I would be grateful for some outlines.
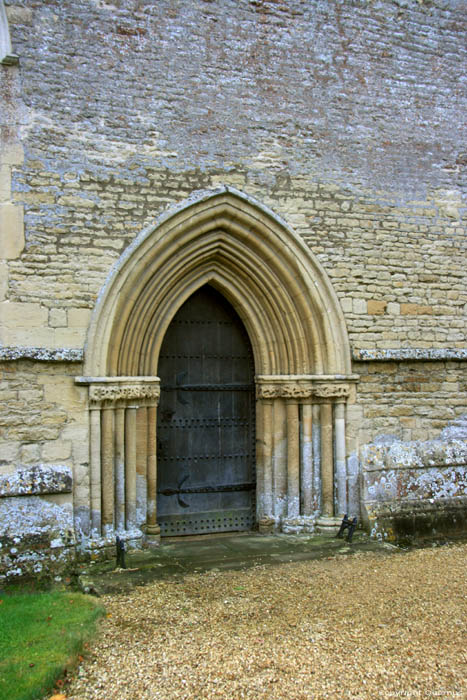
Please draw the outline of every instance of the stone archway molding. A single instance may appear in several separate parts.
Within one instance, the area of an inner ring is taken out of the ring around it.
[[[17,55],[13,54],[8,23],[7,15],[5,9],[4,0],[0,0],[0,64],[7,66],[14,65],[18,65],[19,59]]]
[[[279,217],[251,197],[226,185],[213,191],[199,193],[163,215],[136,238],[111,271],[92,316],[85,352],[85,376],[76,380],[89,386],[91,422],[91,532],[102,535],[142,526],[145,514],[147,536],[159,537],[156,508],[157,476],[155,428],[159,386],[157,374],[159,351],[168,326],[180,306],[200,287],[209,283],[228,299],[239,315],[249,335],[253,349],[257,390],[257,519],[261,529],[281,527],[286,531],[312,530],[318,514],[330,519],[346,510],[348,494],[346,475],[345,432],[345,405],[351,392],[351,355],[343,313],[329,279],[318,260],[294,231]]]
[[[229,300],[245,324],[253,345],[256,373],[264,375],[293,375],[312,374],[347,375],[351,373],[351,354],[342,310],[328,277],[318,260],[292,229],[274,213],[251,197],[226,186],[190,198],[145,229],[126,250],[112,270],[100,295],[90,323],[85,353],[84,373],[88,376],[152,376],[157,374],[158,353],[168,325],[182,303],[198,288],[208,283],[215,287]]]

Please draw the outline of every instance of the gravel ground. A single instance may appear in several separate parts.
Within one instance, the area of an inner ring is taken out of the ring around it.
[[[386,555],[366,552],[349,556],[343,554],[324,560],[258,567],[240,571],[212,571],[135,588],[131,593],[102,598],[108,613],[101,626],[101,634],[65,691],[68,700],[125,700],[218,699],[293,700],[329,698],[467,698],[467,598],[466,575],[467,543]]]

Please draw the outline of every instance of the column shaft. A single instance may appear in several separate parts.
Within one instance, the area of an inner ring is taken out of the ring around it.
[[[301,480],[303,511],[304,516],[313,514],[313,504],[312,500],[313,492],[313,460],[312,429],[313,424],[312,415],[312,403],[308,401],[302,405],[302,430],[301,453]]]
[[[264,505],[264,434],[263,405],[259,400],[256,403],[256,505],[257,521],[261,520],[264,515],[265,510]]]
[[[272,497],[273,499],[273,451],[272,447],[273,439],[272,410],[272,403],[269,401],[262,401],[263,427],[263,492],[264,516],[270,518],[273,514]]]
[[[274,400],[273,411],[273,423],[274,427],[273,448],[273,491],[274,495],[273,510],[276,517],[281,518],[287,515],[287,435],[286,408],[284,399],[279,398]]]
[[[136,523],[139,528],[146,523],[147,501],[147,473],[148,445],[147,428],[148,424],[147,411],[147,407],[140,407],[137,411],[137,443],[136,466]]]
[[[129,407],[126,409],[125,422],[125,524],[127,531],[136,528],[136,447],[137,443],[136,422],[136,407]]]
[[[312,429],[313,457],[313,511],[321,511],[321,426],[320,405],[315,403],[312,407],[312,418],[313,422]]]
[[[117,408],[115,411],[115,445],[116,449],[115,454],[115,526],[117,530],[123,530],[125,527],[125,408]]]
[[[333,443],[332,404],[324,402],[321,406],[321,470],[322,492],[322,514],[327,517],[333,517],[334,513],[334,490],[333,459]]]
[[[345,429],[345,403],[338,403],[335,407],[335,459],[336,473],[337,495],[337,515],[342,518],[347,512],[347,490],[346,467],[346,452]]]
[[[102,411],[102,439],[101,443],[102,485],[102,524],[103,534],[114,526],[114,409],[105,407]]]
[[[147,501],[147,534],[152,535],[159,534],[160,529],[157,523],[157,450],[156,433],[157,409],[154,405],[148,408],[148,452],[147,475],[148,490]]]
[[[101,413],[100,408],[93,407],[90,411],[90,512],[90,520],[91,530],[94,534],[101,535]]]
[[[291,399],[287,401],[287,407],[286,411],[287,419],[287,515],[290,519],[300,516],[300,460],[299,437],[299,405],[296,400]]]

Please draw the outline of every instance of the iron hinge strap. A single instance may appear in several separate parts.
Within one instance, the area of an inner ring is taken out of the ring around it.
[[[244,483],[213,486],[174,488],[168,488],[157,491],[159,494],[167,496],[182,494],[209,493],[240,491],[252,490],[255,486],[255,484],[251,482],[246,482]]]

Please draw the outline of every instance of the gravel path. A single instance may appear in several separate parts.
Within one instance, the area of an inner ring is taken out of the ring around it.
[[[152,700],[191,699],[196,700],[253,698],[259,700],[341,698],[467,698],[467,595],[466,576],[467,544],[447,546],[388,555],[367,553],[243,570],[188,575],[182,580],[158,581],[123,595],[103,598],[108,614],[101,627],[101,634],[66,691],[68,700]]]

